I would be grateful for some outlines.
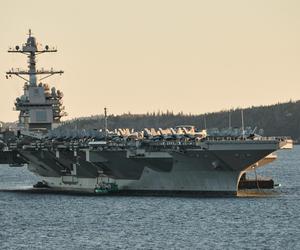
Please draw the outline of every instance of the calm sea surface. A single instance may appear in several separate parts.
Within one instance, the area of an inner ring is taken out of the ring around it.
[[[262,175],[273,177],[276,183],[283,185],[277,190],[276,195],[259,195],[254,197],[224,198],[182,198],[138,197],[101,197],[43,194],[8,192],[0,191],[0,249],[170,249],[300,249],[300,146],[296,146],[293,150],[282,151],[278,152],[279,159],[258,172]],[[10,168],[3,165],[0,169],[0,190],[6,189],[23,188],[33,184],[40,179],[34,176],[25,168]]]

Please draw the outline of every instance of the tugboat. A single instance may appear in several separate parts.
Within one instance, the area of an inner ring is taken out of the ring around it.
[[[116,193],[118,190],[118,185],[116,183],[110,182],[102,182],[98,184],[97,184],[94,190],[95,193],[97,194],[101,194]]]
[[[32,186],[35,188],[49,188],[49,187],[45,181],[40,181],[38,182]]]

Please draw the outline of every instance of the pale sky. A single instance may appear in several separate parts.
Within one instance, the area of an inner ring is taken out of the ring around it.
[[[300,0],[197,0],[193,1],[135,0],[106,1],[94,0],[78,1],[40,0],[0,1],[0,121],[17,121],[18,113],[12,110],[15,98],[22,94],[23,80],[17,78],[5,80],[5,72],[12,67],[25,68],[27,59],[24,55],[6,53],[8,48],[26,42],[29,27],[39,43],[57,46],[59,53],[40,55],[37,67],[61,69],[65,71],[65,75],[49,78],[44,82],[56,87],[64,92],[64,103],[69,114],[68,119],[103,113],[103,107],[108,106],[109,113],[120,114],[125,112],[140,113],[171,110],[197,114],[239,107],[270,104],[300,99]]]

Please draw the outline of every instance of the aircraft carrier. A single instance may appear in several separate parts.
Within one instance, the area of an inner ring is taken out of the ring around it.
[[[193,126],[180,125],[174,128],[158,129],[145,129],[141,131],[134,131],[127,129],[108,130],[106,125],[101,129],[90,131],[81,130],[63,131],[60,127],[62,117],[66,115],[62,102],[63,92],[50,87],[42,81],[55,74],[63,74],[62,70],[37,70],[36,65],[36,55],[57,52],[56,48],[39,45],[29,30],[29,34],[25,44],[9,49],[8,53],[19,53],[28,57],[28,70],[12,69],[7,72],[7,78],[17,76],[25,81],[23,95],[17,98],[15,102],[15,110],[19,112],[18,127],[13,131],[5,130],[1,131],[0,146],[0,164],[9,164],[13,166],[27,165],[29,170],[41,176],[42,180],[35,187],[61,191],[80,192],[102,194],[135,194],[142,195],[146,194],[173,195],[187,194],[198,195],[207,194],[228,195],[236,195],[241,177],[243,179],[247,171],[252,171],[276,159],[272,153],[287,145],[287,138],[271,137],[264,137],[251,133],[246,133],[243,128],[239,133],[208,134],[206,130],[199,131]],[[107,125],[107,115],[105,108],[105,120]]]

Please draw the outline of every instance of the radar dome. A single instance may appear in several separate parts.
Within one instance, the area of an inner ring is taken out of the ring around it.
[[[23,95],[20,97],[21,101],[26,101],[26,99],[27,99],[25,95]]]
[[[52,95],[56,95],[56,88],[54,87],[52,87],[51,90]]]
[[[28,37],[27,41],[27,45],[32,46],[30,47],[35,47],[36,49],[37,46],[35,37]]]

